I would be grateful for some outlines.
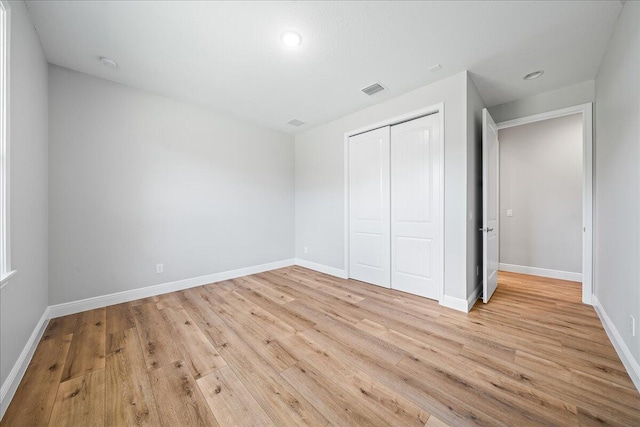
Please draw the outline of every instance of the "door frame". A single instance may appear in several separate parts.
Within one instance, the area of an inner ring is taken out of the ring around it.
[[[344,215],[343,219],[344,229],[344,264],[345,278],[350,278],[350,268],[349,251],[350,247],[349,236],[350,231],[349,226],[349,139],[350,137],[383,127],[395,125],[432,114],[440,113],[439,123],[440,127],[440,207],[439,230],[440,245],[442,265],[440,266],[441,272],[442,282],[439,287],[439,302],[443,301],[445,280],[444,271],[445,248],[444,241],[444,171],[445,163],[444,140],[445,136],[444,121],[445,112],[444,103],[439,103],[417,110],[413,111],[346,132],[344,134]]]
[[[582,303],[592,305],[593,289],[593,103],[586,103],[578,105],[497,123],[498,130],[575,114],[581,114],[583,126],[583,184],[582,188],[583,196],[583,228],[582,251]]]

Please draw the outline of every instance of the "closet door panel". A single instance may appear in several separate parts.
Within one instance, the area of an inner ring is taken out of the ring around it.
[[[391,288],[439,300],[441,281],[441,273],[440,193],[440,158],[439,115],[435,114],[390,127],[391,129]]]
[[[390,167],[389,126],[351,137],[349,142],[349,270],[351,278],[390,288]]]

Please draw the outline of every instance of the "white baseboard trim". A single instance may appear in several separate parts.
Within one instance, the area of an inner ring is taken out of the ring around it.
[[[609,338],[636,388],[640,391],[640,363],[634,358],[632,353],[624,341],[620,333],[607,314],[596,295],[592,295],[593,306],[600,319]]]
[[[469,312],[476,302],[482,292],[483,288],[483,282],[481,282],[472,293],[467,300],[467,312]]]
[[[294,258],[280,261],[207,275],[131,290],[104,295],[55,305],[49,306],[50,314],[50,318],[54,318],[121,303],[163,294],[232,279],[262,272],[294,265]]]
[[[32,358],[38,344],[50,319],[62,316],[144,298],[204,285],[262,272],[295,265],[294,258],[280,261],[192,278],[142,288],[110,294],[49,306],[45,310],[42,316],[31,335],[18,359],[0,389],[0,420],[3,417]]]
[[[468,304],[467,300],[446,295],[444,295],[442,301],[440,301],[440,305],[459,311],[467,313],[468,311]]]
[[[556,270],[525,266],[503,263],[499,263],[499,270],[516,273],[525,274],[570,281],[582,282],[582,274],[580,273],[571,272]]]
[[[313,262],[301,259],[295,258],[295,265],[296,265],[313,270],[326,274],[330,275],[344,279],[348,278],[345,270],[336,268]]]
[[[20,383],[44,332],[50,318],[49,307],[47,307],[35,327],[25,346],[6,379],[3,383],[0,389],[0,420],[2,419]]]
[[[472,295],[466,300],[445,295],[440,303],[440,305],[460,311],[468,313],[474,304],[482,290],[482,284],[479,287],[475,289]],[[309,261],[297,258],[295,260],[295,265],[303,267],[326,274],[344,279],[348,279],[348,275],[344,269],[340,269]]]
[[[453,297],[448,295],[444,295],[440,305],[462,312],[469,313],[471,309],[477,300],[479,296],[482,291],[482,282],[471,294],[465,301],[465,299]]]

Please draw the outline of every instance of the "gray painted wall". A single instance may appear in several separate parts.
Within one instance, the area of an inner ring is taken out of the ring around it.
[[[47,152],[48,131],[47,106],[47,63],[37,35],[31,23],[24,2],[11,2],[10,103],[10,176],[11,266],[17,273],[0,292],[0,377],[3,384],[48,305],[47,255]]]
[[[582,185],[583,175],[582,152],[582,115],[576,114],[499,130],[500,152],[500,263],[578,273],[582,272]],[[512,209],[513,217],[507,217],[507,209]]]
[[[485,105],[472,79],[468,75],[467,85],[467,216],[467,295],[471,296],[482,280],[481,268],[482,264],[482,234],[478,230],[482,225],[482,111]]]
[[[640,110],[639,103],[640,91],[640,2],[626,1],[596,79],[595,196],[595,294],[638,363],[640,363]],[[636,337],[631,336],[630,315],[634,315],[636,320]],[[636,385],[640,386],[640,378],[636,378]]]
[[[530,97],[502,104],[489,108],[489,111],[496,123],[560,109],[572,106],[593,102],[595,98],[594,87],[594,81],[593,80],[551,91],[546,92]]]
[[[465,268],[467,261],[467,136],[466,132],[467,114],[467,72],[462,72],[451,77],[380,103],[326,124],[296,135],[295,140],[295,151],[296,257],[309,261],[340,269],[344,267],[344,133],[441,102],[445,102],[445,253],[445,295],[467,299],[466,274]],[[305,254],[304,247],[308,247],[309,252]]]
[[[50,159],[49,250],[50,305],[293,258],[294,252],[294,149],[292,136],[228,118],[198,107],[55,66],[49,66]],[[164,263],[164,274],[156,274],[156,263]]]

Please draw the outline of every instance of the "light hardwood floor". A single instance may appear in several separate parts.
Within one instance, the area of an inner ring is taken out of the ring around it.
[[[640,425],[640,399],[592,308],[580,303],[580,284],[501,272],[497,290],[488,306],[478,302],[468,315],[439,306],[437,302],[351,280],[342,280],[298,267],[290,267],[51,320],[1,426],[160,426],[299,426],[436,426]]]

